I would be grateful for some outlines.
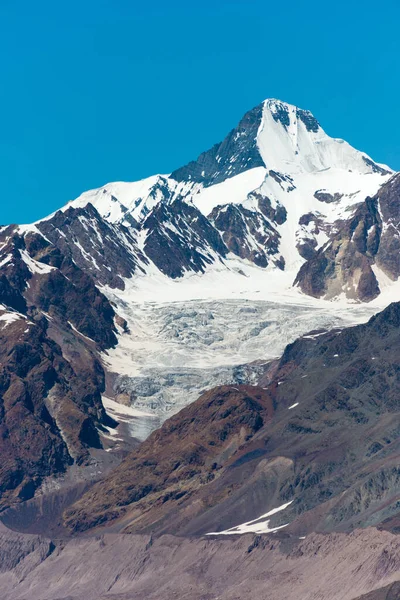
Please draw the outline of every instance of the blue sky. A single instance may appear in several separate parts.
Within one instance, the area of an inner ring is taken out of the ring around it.
[[[0,97],[1,123],[0,146],[2,197],[1,223],[32,221],[48,214],[85,190],[115,180],[135,180],[159,172],[166,173],[188,161],[224,137],[246,111],[267,97],[276,97],[312,111],[330,135],[343,138],[378,160],[400,170],[400,121],[397,115],[400,95],[399,8],[398,2],[342,1],[327,4],[320,1],[204,0],[200,2],[113,0],[28,1],[0,0]]]

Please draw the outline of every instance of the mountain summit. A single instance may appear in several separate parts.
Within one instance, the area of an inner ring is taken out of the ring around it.
[[[356,171],[363,174],[388,171],[376,164],[366,154],[359,152],[342,140],[331,138],[323,130],[311,112],[274,99],[268,99],[247,113],[240,122],[237,128],[232,131],[224,141],[203,154],[195,161],[171,174],[172,178],[178,181],[195,181],[207,187],[254,168],[262,167],[291,175],[317,172],[325,169],[336,168]]]
[[[350,299],[368,301],[378,296],[387,279],[396,280],[400,265],[393,267],[389,250],[398,240],[397,230],[386,227],[376,194],[394,174],[390,169],[373,161],[368,155],[353,148],[345,141],[328,136],[311,112],[274,99],[268,99],[248,112],[222,142],[203,153],[195,160],[167,175],[156,175],[138,182],[115,182],[87,192],[34,227],[103,285],[122,289],[137,275],[163,278],[180,279],[191,273],[226,273],[233,289],[238,288],[238,272],[257,282],[264,270],[274,271],[274,289],[286,289],[294,285],[304,293],[317,297],[332,298],[343,294]],[[396,219],[396,204],[391,202],[390,218]],[[357,245],[348,229],[357,228]]]
[[[131,183],[117,182],[85,193],[67,206],[82,207],[91,201],[102,215],[114,222],[129,214],[139,220],[143,219],[159,200],[171,201],[179,195],[188,199],[196,194],[196,204],[204,215],[211,205],[202,199],[201,189],[220,184],[245,173],[248,186],[261,185],[271,170],[287,177],[316,173],[327,170],[343,170],[360,175],[373,174],[387,175],[392,172],[389,168],[376,163],[366,154],[358,151],[342,140],[328,137],[311,112],[275,99],[268,99],[244,115],[236,128],[231,131],[223,141],[202,154],[198,158],[168,175],[157,175],[138,182]],[[119,200],[122,206],[119,213],[114,209]],[[257,168],[267,169],[267,173],[253,172]],[[226,199],[221,195],[219,205]],[[218,188],[217,194],[223,190]]]

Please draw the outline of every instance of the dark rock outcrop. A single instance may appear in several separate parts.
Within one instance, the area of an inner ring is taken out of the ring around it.
[[[283,268],[283,259],[279,254],[280,235],[263,213],[270,214],[273,220],[277,213],[281,219],[283,215],[276,210],[272,209],[271,204],[267,198],[260,198],[259,202],[263,208],[263,212],[248,209],[241,205],[230,205],[215,207],[208,218],[221,233],[223,241],[230,252],[241,258],[246,259],[261,267],[267,267],[271,260],[279,268]]]
[[[219,233],[210,222],[197,208],[177,198],[171,205],[158,204],[144,222],[143,229],[147,231],[147,235],[144,245],[144,252],[160,270],[164,274],[172,278],[181,277],[185,271],[204,272],[205,268],[217,260],[221,260],[227,255],[227,249]]]
[[[171,178],[177,181],[188,181],[201,183],[207,187],[221,182],[252,168],[265,166],[257,146],[256,136],[262,119],[263,104],[262,103],[245,114],[237,127],[230,132],[223,142],[215,145],[209,150],[203,153],[194,161],[172,173]]]
[[[327,203],[329,204],[330,203],[339,202],[343,196],[344,195],[340,193],[336,193],[332,194],[322,190],[318,190],[314,193],[314,197],[321,202]]]
[[[123,278],[129,278],[137,271],[143,271],[143,267],[148,261],[139,250],[137,244],[136,230],[137,224],[133,223],[128,227],[122,224],[114,225],[101,217],[96,209],[89,203],[85,208],[70,208],[64,211],[59,211],[51,218],[40,222],[37,226],[39,230],[52,244],[58,248],[64,257],[72,260],[78,267],[91,276],[95,283],[121,289],[125,288]]]

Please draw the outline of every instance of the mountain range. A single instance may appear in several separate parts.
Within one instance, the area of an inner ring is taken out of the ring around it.
[[[215,145],[192,162],[168,175],[157,175],[135,183],[112,183],[84,194],[35,226],[45,238],[70,257],[100,285],[123,289],[131,279],[144,274],[154,275],[155,269],[166,277],[176,279],[192,273],[202,273],[212,268],[241,271],[252,264],[259,268],[258,274],[278,270],[287,275],[276,280],[283,285],[292,284],[310,296],[332,298],[340,296],[365,301],[375,298],[388,281],[397,281],[399,267],[392,255],[398,244],[396,193],[398,182],[391,169],[377,163],[342,140],[329,137],[311,113],[276,100],[268,100],[247,113],[221,144]]]
[[[115,182],[85,193],[48,217],[30,225],[8,225],[0,228],[0,473],[0,551],[5,599],[26,598],[77,600],[95,598],[241,598],[231,586],[219,587],[208,562],[222,551],[232,558],[229,569],[245,555],[260,561],[265,553],[278,582],[287,582],[277,566],[282,555],[311,579],[313,554],[339,569],[335,554],[351,557],[363,578],[351,588],[352,571],[323,593],[315,580],[308,596],[305,582],[301,598],[318,598],[380,600],[397,593],[400,484],[399,459],[399,365],[400,305],[396,301],[400,268],[400,175],[339,139],[329,137],[310,112],[271,98],[248,112],[225,139],[182,168],[133,183]],[[244,593],[267,599],[298,598],[284,584],[246,584],[246,570],[237,570],[237,584]],[[160,580],[147,581],[146,561],[168,568],[172,585],[158,596]],[[91,563],[87,581],[81,573],[67,590],[68,571],[78,571],[85,543],[99,558]],[[142,557],[133,569],[116,566],[125,545]],[[187,554],[188,563],[172,563],[164,546]],[[48,588],[40,583],[53,564],[54,582]],[[100,577],[103,555],[111,560],[109,574]],[[369,555],[372,567],[369,579],[364,572]]]

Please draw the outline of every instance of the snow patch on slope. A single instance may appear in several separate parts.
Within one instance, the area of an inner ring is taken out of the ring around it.
[[[262,534],[273,533],[283,528],[287,527],[289,523],[279,526],[270,528],[269,525],[271,519],[267,517],[272,517],[273,515],[286,509],[293,501],[290,501],[268,512],[253,520],[220,532],[210,532],[205,535],[238,535],[249,533]]]
[[[41,262],[35,260],[30,256],[26,250],[21,250],[20,252],[22,260],[28,267],[31,273],[36,274],[44,274],[49,273],[56,268]]]

